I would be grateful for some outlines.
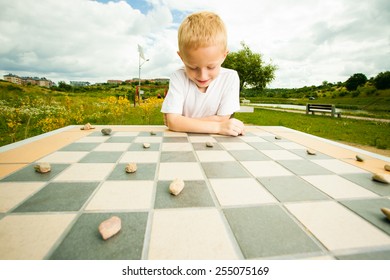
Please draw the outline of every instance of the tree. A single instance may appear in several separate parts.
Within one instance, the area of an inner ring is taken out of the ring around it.
[[[348,91],[352,91],[355,90],[360,86],[364,85],[367,81],[368,80],[366,76],[364,74],[360,73],[356,73],[349,78],[348,79],[345,83],[345,85]]]
[[[59,81],[58,86],[59,87],[57,87],[59,91],[63,91],[67,92],[72,90],[72,86],[68,84],[67,85],[65,81]]]
[[[389,89],[390,87],[390,71],[385,71],[387,72],[381,72],[375,77],[373,81],[376,88],[379,89]]]
[[[260,54],[253,53],[247,45],[243,42],[241,42],[242,49],[236,52],[232,52],[228,54],[223,64],[222,65],[223,67],[233,69],[237,71],[240,79],[240,91],[245,87],[253,87],[257,89],[264,89],[275,77],[275,71],[277,67],[271,64],[265,65]]]

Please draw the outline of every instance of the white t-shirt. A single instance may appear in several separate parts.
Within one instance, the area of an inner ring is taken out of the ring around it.
[[[219,74],[216,79],[211,82],[205,93],[200,92],[197,87],[196,84],[189,79],[186,74],[184,68],[174,71],[170,78],[169,89],[162,106],[161,112],[179,114],[187,117],[196,118],[218,115],[223,116],[232,114],[240,109],[239,96],[239,77],[236,71],[231,69],[221,68]]]

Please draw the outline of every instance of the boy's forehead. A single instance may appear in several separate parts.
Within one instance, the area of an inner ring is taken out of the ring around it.
[[[197,64],[207,65],[216,64],[223,60],[225,56],[224,53],[223,49],[215,47],[198,47],[200,48],[192,49],[188,49],[181,53],[180,54],[181,58],[182,58],[184,63],[188,64],[199,65]]]
[[[190,47],[180,51],[180,56],[183,57],[190,59],[193,58],[206,57],[211,58],[215,57],[217,60],[227,52],[226,48],[223,47],[219,45],[207,45],[205,46],[201,46],[194,48],[195,47]]]

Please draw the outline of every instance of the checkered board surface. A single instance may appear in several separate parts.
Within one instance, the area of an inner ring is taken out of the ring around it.
[[[304,146],[286,139],[276,139],[274,135],[259,128],[239,137],[157,131],[153,136],[150,131],[136,132],[114,131],[110,136],[104,136],[97,130],[19,170],[0,180],[0,190],[12,189],[14,194],[9,201],[20,200],[12,206],[3,205],[0,215],[0,258],[5,259],[255,259],[390,259],[390,223],[380,211],[382,207],[390,208],[390,186],[371,180],[371,173],[325,154],[308,155]],[[118,234],[104,242],[97,228],[101,222],[114,215],[122,219],[122,229]],[[170,182],[177,177],[185,180],[185,188],[179,196],[172,196],[168,190]],[[33,166],[38,162],[49,162],[53,168],[49,174],[36,173]],[[124,171],[128,162],[137,162],[138,170],[131,174]],[[213,148],[206,147],[205,142],[214,142]],[[150,148],[145,149],[142,143],[151,143]]]

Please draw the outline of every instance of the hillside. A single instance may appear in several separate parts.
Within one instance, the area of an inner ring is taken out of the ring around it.
[[[356,91],[347,91],[344,86],[340,84],[335,85],[329,84],[325,85],[299,88],[300,89],[266,89],[262,91],[250,90],[245,90],[241,93],[244,98],[248,99],[253,103],[260,103],[289,104],[304,105],[308,103],[318,103],[335,104],[337,108],[355,110],[357,110],[356,114],[361,115],[362,113],[357,111],[365,111],[365,114],[372,116],[383,118],[390,118],[390,89],[382,90],[377,90],[376,88],[369,84],[363,87],[359,87]]]
[[[143,102],[134,104],[135,86],[130,84],[114,85],[105,84],[84,87],[46,88],[35,86],[19,86],[8,82],[0,81],[0,146],[4,145],[70,125],[81,125],[87,123],[106,125],[141,125],[150,124],[163,125],[163,118],[160,112],[162,100],[157,98],[157,93],[162,95],[165,89],[152,84],[150,88],[144,87]],[[376,122],[349,120],[345,118],[338,119],[317,115],[313,117],[305,114],[279,113],[256,109],[253,114],[237,114],[246,124],[261,125],[281,125],[337,141],[351,142],[357,145],[367,145],[385,150],[390,148],[388,142],[389,124],[380,124]],[[242,95],[254,103],[276,103],[299,104],[303,105],[308,102],[335,103],[340,108],[348,108],[364,110],[364,114],[379,118],[390,118],[390,90],[373,90],[368,87],[359,88],[357,93],[347,93],[341,88],[332,86],[327,88],[315,87],[296,89],[268,89],[261,92],[255,92],[251,90],[245,90]],[[345,127],[341,130],[331,129],[335,127]],[[308,99],[315,96],[314,100]]]

